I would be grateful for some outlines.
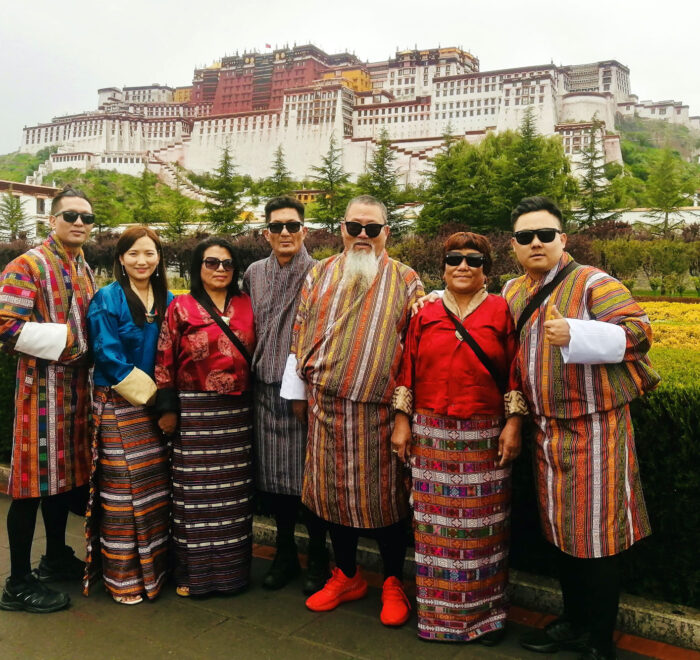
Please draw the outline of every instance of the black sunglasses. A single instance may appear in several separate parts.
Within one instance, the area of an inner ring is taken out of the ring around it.
[[[524,245],[528,245],[533,241],[535,234],[542,243],[549,243],[553,241],[557,233],[561,233],[561,230],[553,228],[541,228],[539,229],[518,231],[514,233],[514,237],[519,244]]]
[[[466,260],[467,265],[474,268],[483,267],[485,258],[483,254],[477,253],[461,254],[463,253],[449,253],[445,255],[444,262],[447,265],[454,267],[459,266],[463,260]]]
[[[275,234],[279,234],[286,228],[289,233],[291,234],[299,232],[303,224],[299,221],[291,221],[289,222],[275,222],[268,224],[268,229],[271,233]]]
[[[224,270],[228,272],[233,271],[234,267],[233,259],[226,259],[222,260],[217,258],[212,257],[204,258],[202,262],[205,268],[209,270],[218,270],[219,266],[222,266]]]
[[[363,228],[368,238],[376,238],[381,232],[386,225],[377,223],[371,223],[364,225],[358,222],[350,221],[344,221],[346,230],[350,236],[355,237],[359,236]]]
[[[85,225],[95,223],[95,215],[92,213],[81,213],[73,211],[66,210],[53,214],[55,217],[62,216],[65,221],[72,224],[80,217]]]

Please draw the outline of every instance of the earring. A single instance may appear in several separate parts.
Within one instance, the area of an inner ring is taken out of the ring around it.
[[[125,278],[126,276],[126,272],[123,264],[121,265],[122,271],[122,273]]]
[[[156,278],[159,277],[159,273],[158,268],[156,268],[155,275]]]

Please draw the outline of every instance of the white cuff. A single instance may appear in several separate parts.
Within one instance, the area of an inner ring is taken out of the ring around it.
[[[297,359],[295,354],[291,353],[288,356],[283,375],[280,393],[281,398],[289,400],[307,400],[306,389],[306,382],[297,375]]]
[[[15,345],[15,350],[41,359],[57,361],[63,352],[67,344],[68,328],[67,324],[35,322],[25,322]]]
[[[560,347],[562,357],[565,364],[613,364],[622,362],[626,348],[626,334],[622,326],[599,321],[567,318],[566,320],[569,325],[571,338],[568,347]]]

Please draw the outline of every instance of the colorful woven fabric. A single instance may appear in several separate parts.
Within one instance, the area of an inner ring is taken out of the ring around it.
[[[309,388],[309,420],[308,441],[302,498],[303,503],[324,520],[355,528],[369,528],[386,527],[406,518],[409,514],[407,491],[404,481],[404,470],[390,450],[392,423],[390,405],[357,402],[328,395],[314,388]]]
[[[303,288],[296,322],[294,328],[291,352],[296,354],[298,375],[310,385],[326,394],[359,402],[389,404],[393,394],[401,357],[404,334],[410,319],[411,305],[424,293],[418,274],[407,266],[392,259],[384,252],[379,258],[379,272],[367,291],[341,285],[345,259],[343,254],[331,257],[317,264],[310,272]]]
[[[511,467],[497,468],[498,440],[503,422],[502,418],[470,420],[415,414],[413,418],[412,463],[418,633],[420,638],[444,641],[469,641],[491,631],[504,627],[508,605],[506,596],[511,487]]]
[[[629,406],[623,406],[615,409],[568,420],[536,416],[535,464],[538,502],[545,538],[563,551],[576,557],[602,557],[620,553],[637,541],[649,535],[651,530],[642,491]]]
[[[648,318],[623,285],[600,270],[587,266],[580,266],[572,271],[543,302],[523,328],[518,360],[525,394],[534,413],[537,430],[535,450],[538,498],[543,529],[546,538],[563,551],[576,557],[591,558],[617,554],[651,532],[641,488],[628,403],[658,383],[658,376],[649,363],[646,354],[651,344],[651,327]],[[618,364],[564,364],[559,348],[548,343],[544,335],[543,323],[553,303],[564,317],[613,323],[624,328],[627,341],[623,361]],[[524,276],[506,283],[503,294],[516,319],[539,288],[554,277],[572,258],[565,252],[559,263],[540,281]]]
[[[88,595],[90,585],[99,575],[100,562],[105,586],[112,595],[121,596],[146,594],[151,600],[158,595],[166,577],[170,508],[170,480],[167,448],[148,409],[142,406],[134,407],[108,388],[95,388],[93,408],[94,425],[92,446],[93,466],[86,524],[88,563],[84,594]]]
[[[92,273],[81,254],[71,259],[57,240],[51,235],[43,244],[25,253],[8,264],[0,281],[0,343],[8,349],[13,349],[26,321],[68,324],[67,344],[58,361],[51,362],[20,353],[18,358],[13,436],[12,465],[8,492],[12,498],[42,497],[67,491],[87,483],[90,470],[90,454],[88,428],[90,400],[88,348],[86,324],[87,309],[95,289]]]
[[[255,385],[255,394],[254,403],[256,488],[264,492],[299,496],[301,492],[307,441],[307,427],[299,423],[291,411],[291,403],[280,397],[280,385],[257,381]]]
[[[172,465],[173,497],[173,537],[176,560],[175,578],[179,586],[188,586],[191,594],[202,594],[214,591],[229,592],[245,588],[249,584],[252,552],[253,476],[251,437],[252,425],[250,402],[248,395],[232,396],[206,392],[180,392],[180,428],[173,440]]]

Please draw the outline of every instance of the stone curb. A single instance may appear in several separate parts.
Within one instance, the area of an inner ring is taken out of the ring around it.
[[[689,649],[700,650],[700,610],[658,601],[652,601],[622,593],[617,628],[623,632]],[[557,581],[553,579],[511,569],[509,591],[511,604],[530,610],[558,614],[562,611],[562,600]],[[376,546],[361,539],[358,549],[358,563],[369,571],[381,573],[382,569],[381,559]],[[254,523],[254,539],[256,543],[275,546],[275,526],[271,519],[256,515]],[[307,551],[308,537],[300,525],[296,532],[297,545],[302,552]],[[406,573],[410,575],[415,569],[413,552],[410,548],[406,563]]]

